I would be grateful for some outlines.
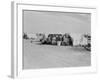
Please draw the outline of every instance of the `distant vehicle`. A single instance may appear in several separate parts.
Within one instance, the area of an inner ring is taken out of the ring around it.
[[[63,34],[65,35],[59,34],[49,34],[48,37],[44,37],[46,36],[42,34],[42,38],[40,40],[42,44],[46,44],[57,45],[65,45],[63,46],[71,45],[72,47],[73,43],[73,40],[69,34]]]
[[[51,44],[53,45],[57,45],[57,39],[55,38],[58,38],[54,35],[51,40]]]
[[[62,40],[62,34],[49,34],[47,38],[46,39],[46,43],[48,44],[57,45],[57,42]]]
[[[53,34],[49,34],[47,38],[47,42],[46,40],[47,44],[52,44],[52,42]]]
[[[48,45],[49,44],[56,45],[57,43],[56,39],[56,35],[54,34],[49,34],[47,40]]]
[[[70,35],[66,33],[66,34],[63,35],[62,40],[62,45],[67,46],[71,45],[72,46],[73,45],[73,41]]]
[[[86,49],[90,51],[91,51],[91,36],[89,35],[85,35],[83,36],[87,38],[87,44],[83,47]]]

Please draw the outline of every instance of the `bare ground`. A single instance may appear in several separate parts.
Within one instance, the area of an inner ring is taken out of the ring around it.
[[[90,66],[91,64],[91,53],[83,48],[82,47],[78,47],[62,46],[46,45],[42,45],[38,42],[32,42],[31,44],[30,40],[23,40],[23,45],[24,43],[23,48],[23,69],[33,69],[48,68],[53,68],[68,67],[77,67],[86,66]]]

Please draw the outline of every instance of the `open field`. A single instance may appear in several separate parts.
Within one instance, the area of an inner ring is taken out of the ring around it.
[[[53,68],[68,67],[77,67],[86,66],[90,66],[91,64],[91,53],[83,48],[82,47],[78,47],[64,46],[47,45],[42,45],[38,42],[32,42],[31,44],[30,40],[23,40],[23,69],[33,69],[48,68]]]

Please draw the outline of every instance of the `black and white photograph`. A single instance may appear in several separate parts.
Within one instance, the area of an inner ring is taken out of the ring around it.
[[[45,11],[37,10],[39,11],[33,10],[23,10],[22,13],[22,23],[23,31],[22,29],[23,36],[22,34],[23,40],[22,39],[23,43],[22,44],[23,48],[22,53],[23,57],[22,60],[23,64],[22,68],[26,70],[31,69],[40,69],[57,68],[82,67],[86,67],[91,66],[91,13],[73,12],[69,12],[51,11]]]

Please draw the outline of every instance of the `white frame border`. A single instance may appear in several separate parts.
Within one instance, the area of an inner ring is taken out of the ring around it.
[[[97,67],[96,64],[97,66],[96,62],[97,64],[96,57],[97,57],[96,54],[97,54],[95,44],[96,46],[95,41],[96,41],[95,39],[96,31],[95,33],[96,29],[95,27],[96,25],[96,8],[92,8],[80,7],[62,6],[48,5],[29,4],[26,3],[12,2],[12,22],[11,20],[12,24],[12,57],[11,55],[12,59],[12,63],[11,67],[12,65],[11,76],[14,78],[19,78],[37,76],[41,76],[58,75],[62,75],[76,73],[86,73],[95,72],[97,71]],[[68,12],[72,12],[87,13],[91,13],[91,29],[92,39],[91,44],[92,42],[91,60],[91,66],[89,67],[80,67],[64,68],[59,68],[47,69],[31,70],[22,70],[22,10],[24,9],[31,10],[52,11]]]

